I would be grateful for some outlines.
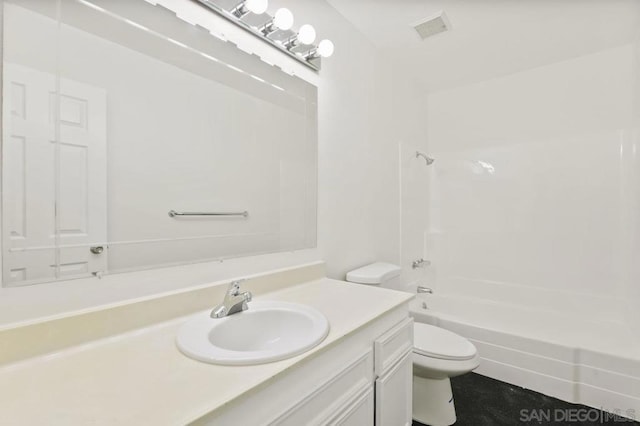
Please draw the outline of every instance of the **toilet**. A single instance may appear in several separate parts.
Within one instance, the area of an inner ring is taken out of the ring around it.
[[[456,417],[450,378],[470,372],[479,365],[479,358],[476,347],[468,340],[450,331],[431,325],[419,323],[414,323],[413,376],[413,419],[421,423],[432,426],[448,426],[456,423]],[[399,279],[401,268],[393,264],[378,262],[357,269],[347,273],[346,281],[355,283],[373,285],[381,285],[388,288],[393,286],[393,281]]]

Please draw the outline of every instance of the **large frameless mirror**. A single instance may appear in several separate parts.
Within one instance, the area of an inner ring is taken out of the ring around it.
[[[121,1],[97,0],[3,1],[3,51],[2,208],[3,286],[14,286],[152,267],[314,247],[316,240],[316,185],[317,119],[315,87],[211,35],[208,31],[179,20],[174,13],[141,0]]]

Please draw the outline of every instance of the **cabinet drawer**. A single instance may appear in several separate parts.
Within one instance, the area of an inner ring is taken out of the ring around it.
[[[404,356],[408,352],[412,352],[413,348],[413,318],[407,318],[389,330],[374,342],[375,360],[375,375],[382,376]]]
[[[365,391],[373,387],[373,352],[368,350],[340,371],[331,377],[308,396],[296,402],[283,414],[270,424],[281,426],[288,425],[294,426],[305,425],[319,425],[329,424],[332,417]]]

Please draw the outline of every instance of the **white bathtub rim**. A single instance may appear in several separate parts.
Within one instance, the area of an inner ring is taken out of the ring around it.
[[[443,320],[445,322],[459,324],[463,326],[486,331],[502,337],[507,337],[515,340],[526,341],[534,345],[542,344],[557,347],[572,354],[570,356],[558,357],[544,352],[538,353],[519,348],[513,348],[525,352],[536,353],[537,355],[566,362],[583,365],[593,366],[598,368],[621,373],[640,376],[640,357],[626,356],[628,355],[603,351],[591,348],[587,348],[582,346],[575,346],[553,341],[542,341],[534,337],[518,335],[512,332],[500,330],[494,328],[479,326],[467,321],[461,321],[454,316],[437,314],[433,317],[438,320],[436,325],[441,325]],[[631,372],[624,370],[620,371],[611,369],[597,362],[593,365],[591,363],[583,360],[589,356],[613,358],[622,362],[639,363],[637,373]],[[504,347],[506,345],[490,341],[486,343],[497,344]]]
[[[412,317],[420,319],[421,315],[439,321],[447,321],[505,336],[513,340],[527,341],[531,343],[542,343],[560,348],[572,355],[561,358],[566,361],[579,362],[584,358],[585,352],[597,356],[614,357],[624,361],[640,362],[640,343],[634,347],[635,354],[624,353],[624,354],[595,347],[599,342],[598,338],[593,341],[593,347],[575,340],[571,342],[563,336],[538,336],[525,333],[518,333],[514,330],[504,330],[492,325],[484,324],[480,321],[476,322],[468,318],[462,318],[453,314],[445,313],[436,309],[422,309],[422,299],[417,299],[410,303]],[[627,324],[614,322],[594,322],[590,325],[599,326],[610,326],[620,328],[624,334],[628,335],[631,341],[633,334],[631,329]],[[514,305],[506,305],[512,309],[524,310]],[[505,306],[502,302],[495,305]],[[554,357],[547,353],[543,356]],[[427,320],[426,323],[434,323]],[[533,313],[534,309],[529,311]]]

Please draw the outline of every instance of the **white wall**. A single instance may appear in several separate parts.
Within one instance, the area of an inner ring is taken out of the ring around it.
[[[393,83],[403,80],[364,36],[360,33],[341,15],[324,1],[310,0],[275,0],[271,2],[272,7],[287,6],[294,12],[298,25],[309,21],[317,28],[319,38],[329,38],[334,41],[336,48],[335,55],[324,61],[319,82],[319,150],[318,165],[319,169],[318,246],[327,265],[328,276],[342,279],[348,270],[378,260],[400,263],[399,159],[398,146],[407,131],[399,122],[393,120],[402,115],[394,111],[394,97],[398,97]]]
[[[429,148],[436,159],[430,187],[430,220],[427,239],[428,254],[434,262],[435,279],[433,283],[441,291],[453,291],[461,284],[491,282],[565,292],[569,304],[572,292],[622,299],[625,295],[625,260],[629,256],[628,225],[633,221],[628,213],[629,201],[625,192],[638,190],[637,182],[631,182],[632,171],[627,166],[631,147],[638,143],[633,138],[633,45],[626,45],[593,54],[466,86],[429,94],[427,107]]]

